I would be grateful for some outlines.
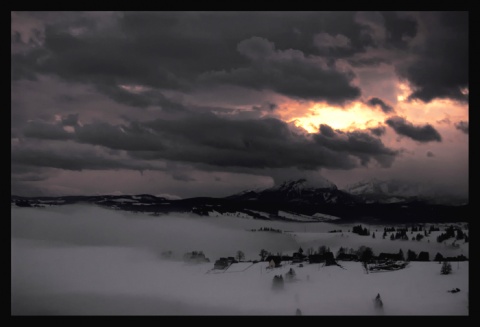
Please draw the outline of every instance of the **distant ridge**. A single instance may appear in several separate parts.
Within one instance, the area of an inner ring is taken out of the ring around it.
[[[306,222],[328,221],[338,223],[367,220],[377,222],[419,222],[468,221],[470,218],[468,202],[455,205],[431,202],[421,197],[402,195],[404,190],[401,185],[396,186],[380,180],[366,181],[353,184],[347,190],[339,190],[336,185],[328,181],[313,184],[304,179],[284,181],[267,189],[246,191],[222,198],[200,197],[184,199],[169,199],[148,194],[130,195],[63,196],[59,197],[29,197],[11,196],[11,205],[21,207],[42,207],[83,203],[89,203],[113,209],[150,213],[156,215],[175,213],[192,213],[205,216],[219,216],[225,214],[232,216],[255,219]]]

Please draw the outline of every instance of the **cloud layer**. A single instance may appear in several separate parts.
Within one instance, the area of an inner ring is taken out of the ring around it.
[[[12,189],[21,190],[46,188],[68,189],[76,187],[62,183],[50,185],[54,176],[76,176],[80,172],[92,180],[99,173],[153,171],[158,178],[167,176],[176,190],[206,183],[204,189],[255,178],[263,185],[267,178],[278,180],[279,170],[285,177],[329,171],[392,171],[400,160],[423,160],[429,150],[438,162],[444,159],[448,142],[466,142],[460,133],[468,134],[468,12],[171,12],[11,12],[11,121]],[[151,182],[147,176],[139,175],[138,184]],[[465,108],[463,113],[453,112],[452,105]],[[167,189],[157,189],[155,193],[175,193]],[[359,115],[347,122],[345,115]],[[453,122],[438,126],[440,119]],[[298,126],[308,126],[310,133]],[[439,146],[426,149],[425,144]],[[421,157],[407,154],[422,153]]]

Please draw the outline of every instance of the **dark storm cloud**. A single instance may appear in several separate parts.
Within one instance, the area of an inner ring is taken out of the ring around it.
[[[163,138],[150,129],[145,128],[145,126],[139,123],[132,122],[128,125],[119,125],[117,126],[106,123],[98,122],[100,123],[85,124],[84,126],[76,128],[76,140],[81,143],[100,145],[113,149],[119,150],[136,151],[162,151],[165,147],[163,143]]]
[[[380,137],[385,134],[386,130],[387,129],[383,126],[378,126],[380,127],[369,128],[368,130],[374,135]]]
[[[313,136],[316,143],[333,151],[353,155],[360,159],[362,165],[367,165],[373,157],[382,167],[390,167],[398,153],[397,151],[388,148],[382,143],[380,139],[373,137],[367,133],[359,131],[347,132],[334,131],[330,126],[323,124],[320,127],[320,133]]]
[[[222,119],[213,115],[200,115],[176,121],[174,123],[164,120],[156,120],[144,124],[160,135],[165,141],[167,149],[163,151],[144,153],[135,152],[131,155],[151,159],[160,158],[211,165],[224,168],[229,167],[242,167],[250,169],[284,167],[302,167],[306,169],[312,169],[323,166],[347,169],[355,165],[353,159],[346,155],[335,153],[323,147],[319,147],[306,137],[292,132],[286,123],[273,118],[254,120],[232,120]]]
[[[40,48],[26,52],[28,53],[11,53],[11,80],[14,81],[23,79],[30,80],[37,80],[36,74],[38,69],[37,64],[47,53],[44,49]]]
[[[65,117],[62,117],[62,125],[65,126],[77,126],[78,124],[78,120],[79,114],[69,114]]]
[[[368,12],[360,11],[355,14],[354,19],[359,25],[363,27],[362,34],[367,37],[376,45],[385,42],[386,38],[385,20],[383,16],[380,12]]]
[[[438,132],[432,125],[428,124],[421,126],[415,126],[404,118],[396,116],[390,118],[385,121],[385,123],[394,129],[397,134],[405,136],[422,143],[433,141],[441,142],[442,140],[441,136]]]
[[[68,19],[61,19],[52,14],[42,17],[45,21],[41,45],[25,53],[12,54],[12,79],[34,78],[36,74],[53,74],[70,81],[92,84],[115,100],[132,106],[145,107],[156,99],[143,95],[132,95],[118,90],[119,85],[134,85],[166,90],[190,90],[199,86],[197,78],[209,72],[233,71],[235,76],[228,78],[229,82],[253,88],[263,88],[272,89],[283,94],[300,98],[324,98],[329,101],[338,102],[359,96],[359,89],[350,85],[351,75],[339,72],[332,68],[322,68],[310,58],[310,54],[319,52],[313,40],[315,35],[333,35],[335,41],[328,44],[343,44],[347,38],[352,42],[351,52],[364,46],[358,39],[358,26],[353,19],[354,13],[276,12],[127,12],[101,15],[97,13],[68,13]],[[266,52],[253,55],[253,46],[266,46],[250,41],[257,35],[262,39],[271,41],[280,50],[275,50],[274,56],[265,62],[265,68],[257,74],[253,74]],[[277,70],[285,82],[276,82],[275,75]],[[21,42],[21,37],[12,37],[12,42]],[[111,25],[101,24],[102,20],[109,20]],[[319,27],[318,20],[324,20]]]
[[[355,42],[357,45],[354,51],[344,58],[353,66],[361,68],[368,67],[376,67],[383,63],[390,65],[396,65],[397,62],[403,60],[408,57],[409,49],[409,42],[418,34],[418,23],[414,17],[409,13],[395,12],[356,12],[354,18],[359,34]]]
[[[259,106],[254,106],[253,105],[252,110],[266,112],[271,112],[275,111],[278,107],[278,105],[274,103],[265,103]]]
[[[328,58],[338,58],[347,57],[356,51],[358,51],[358,48],[354,48],[350,39],[346,36],[340,33],[332,35],[325,32],[321,32],[313,36],[313,45],[317,48],[317,52],[320,56]]]
[[[457,123],[455,123],[455,128],[461,131],[466,134],[469,134],[469,123],[466,121],[461,121]]]
[[[39,121],[33,121],[28,123],[23,131],[23,135],[27,137],[42,139],[59,140],[64,140],[71,139],[73,135],[65,131],[60,125],[56,124],[52,124]]]
[[[380,140],[361,132],[342,133],[333,131],[329,125],[321,125],[319,134],[313,137],[303,134],[297,134],[286,122],[273,118],[233,120],[223,118],[210,114],[196,114],[173,120],[161,119],[143,122],[133,122],[123,125],[113,125],[105,123],[93,123],[75,127],[71,137],[72,141],[85,144],[69,143],[56,143],[54,147],[42,148],[19,146],[12,150],[12,162],[40,166],[63,168],[72,170],[109,168],[156,169],[145,165],[144,160],[162,160],[183,162],[198,165],[208,170],[207,166],[229,171],[239,168],[250,170],[270,168],[281,168],[296,167],[302,169],[317,169],[321,167],[336,169],[350,169],[357,166],[356,156],[364,165],[373,159],[385,166],[390,165],[397,153],[385,147]],[[88,145],[100,146],[115,150],[111,153],[103,151],[101,156]],[[128,154],[127,160],[114,151],[125,150]],[[176,172],[178,179],[186,180]],[[43,134],[39,134],[39,139],[45,138]]]
[[[360,89],[350,84],[354,76],[353,73],[344,73],[322,64],[316,60],[305,56],[303,52],[291,49],[283,50],[276,49],[274,43],[264,38],[258,37],[253,37],[239,42],[237,50],[251,61],[251,66],[234,69],[228,72],[224,71],[212,72],[203,75],[200,80],[206,83],[230,83],[240,85],[244,87],[262,90],[272,90],[284,95],[299,99],[322,100],[332,103],[341,104],[348,100],[352,100],[360,96]]]
[[[335,136],[335,132],[334,131],[330,126],[325,124],[321,124],[319,130],[321,134],[322,135],[328,137],[333,137]]]
[[[456,99],[467,99],[468,88],[467,22],[459,13],[337,12],[295,12],[30,12],[12,13],[11,27],[12,143],[12,167],[28,167],[33,173],[19,173],[17,178],[25,180],[39,178],[32,169],[50,167],[69,170],[92,169],[162,169],[163,161],[182,164],[198,171],[234,171],[267,175],[273,170],[306,169],[350,169],[376,161],[383,167],[390,166],[398,153],[382,144],[380,137],[385,134],[385,127],[378,126],[367,131],[343,132],[322,124],[317,134],[305,135],[278,119],[289,99],[323,101],[342,105],[352,100],[380,98],[372,104],[387,112],[396,99],[397,74],[408,81],[414,91],[411,97],[426,100],[450,96]],[[431,125],[414,126],[404,120],[392,117],[389,125],[398,133],[423,142],[442,139]],[[193,178],[201,180],[196,173],[181,176],[179,168],[165,167],[175,180]],[[468,131],[467,123],[456,126],[463,132]]]
[[[409,13],[401,12],[386,11],[382,11],[381,14],[384,19],[384,26],[387,31],[387,35],[386,36],[389,46],[403,50],[408,48],[408,44],[411,39],[415,37],[418,31],[418,23]]]
[[[12,165],[11,174],[11,180],[20,182],[29,181],[40,181],[47,180],[50,176],[47,169],[43,167],[37,167],[27,166],[19,164],[20,165]]]
[[[44,27],[35,26],[32,30],[39,35],[26,37],[17,24],[12,24],[12,45],[26,45],[29,51],[12,54],[12,79],[34,78],[37,73],[55,74],[66,79],[107,86],[104,91],[120,84],[144,85],[164,89],[190,89],[195,78],[207,72],[231,71],[235,69],[247,68],[251,63],[248,58],[237,51],[237,45],[241,42],[257,36],[273,42],[277,49],[300,51],[306,58],[315,53],[334,58],[347,58],[356,53],[368,52],[372,48],[381,46],[390,49],[409,49],[417,58],[397,68],[398,72],[418,87],[412,97],[427,100],[437,97],[453,96],[460,99],[465,98],[458,88],[468,86],[468,13],[456,12],[429,12],[413,13],[391,12],[132,12],[98,13],[94,12],[36,13],[20,13],[16,16],[31,16]],[[288,95],[304,96],[285,85],[274,88]],[[409,44],[418,34],[425,39],[411,45]],[[330,49],[330,53],[322,53],[320,49]],[[291,77],[302,79],[300,74]]]
[[[172,178],[175,180],[187,182],[196,181],[196,179],[184,173],[179,173],[177,172],[172,174]]]
[[[119,36],[110,36],[82,38],[58,31],[47,29],[45,47],[51,52],[40,67],[43,72],[56,74],[65,79],[101,85],[114,86],[120,84],[131,84],[173,89],[181,87],[182,83],[172,72],[163,67],[156,64],[156,60],[149,57],[155,54],[142,53],[137,47]]]
[[[20,165],[36,167],[44,167],[57,168],[66,170],[79,171],[87,169],[94,170],[119,169],[147,170],[148,169],[158,169],[158,167],[149,163],[142,163],[138,161],[128,160],[128,158],[112,155],[107,152],[96,149],[90,146],[67,142],[56,142],[52,141],[47,143],[35,143],[12,146],[11,153],[11,159],[12,165]]]
[[[185,92],[205,87],[204,82],[228,83],[259,90],[268,89],[294,98],[321,100],[338,103],[357,98],[362,91],[351,83],[354,74],[335,69],[335,59],[344,58],[352,64],[372,65],[391,60],[387,57],[354,57],[355,54],[367,54],[375,49],[408,50],[418,56],[397,68],[400,74],[411,81],[418,88],[412,96],[427,99],[437,96],[463,97],[457,86],[465,87],[467,61],[465,55],[468,36],[468,16],[460,13],[336,12],[109,12],[27,13],[15,15],[35,19],[36,25],[30,29],[37,31],[28,37],[18,23],[12,24],[12,45],[22,45],[28,49],[19,53],[12,50],[11,67],[12,80],[34,79],[37,74],[52,74],[67,80],[90,84],[116,101],[138,107],[157,105],[170,108],[169,103],[157,104],[165,100],[161,90],[178,90]],[[141,93],[135,94],[119,89],[120,85],[151,87],[158,92],[154,94]],[[420,19],[433,23],[432,28],[419,28]],[[413,44],[409,43],[420,34],[426,39]],[[319,64],[320,57],[327,62],[327,66]]]
[[[349,48],[350,46],[350,39],[345,36],[341,34],[338,34],[334,36],[324,32],[317,34],[314,38],[314,45],[321,49],[340,48]]]
[[[389,105],[388,105],[382,100],[376,97],[372,97],[365,103],[368,105],[372,107],[379,106],[383,112],[388,113],[394,111],[393,107]]]
[[[158,106],[167,111],[180,111],[185,110],[184,106],[179,103],[170,100],[165,97],[161,91],[148,89],[147,90],[135,91],[135,86],[125,85],[98,85],[97,89],[112,99],[116,101],[130,106],[144,108],[151,106]]]
[[[410,47],[414,58],[397,67],[397,72],[411,83],[414,89],[409,99],[419,99],[427,103],[436,98],[452,98],[463,101],[468,101],[468,94],[462,93],[462,89],[468,87],[469,57],[469,16],[468,12],[421,12],[416,14],[420,23],[423,27],[420,32],[423,39]]]

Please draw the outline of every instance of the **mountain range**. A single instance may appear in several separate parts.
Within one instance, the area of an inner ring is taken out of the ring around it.
[[[333,183],[326,179],[317,180],[313,183],[304,179],[284,181],[267,189],[247,190],[223,198],[201,197],[174,200],[147,194],[135,195],[116,195],[37,197],[29,198],[11,195],[11,204],[16,206],[39,207],[77,203],[91,203],[116,209],[132,211],[147,212],[156,215],[178,212],[189,212],[209,216],[231,215],[244,218],[308,222],[327,221],[339,223],[365,220],[382,222],[453,221],[468,221],[468,200],[436,195],[433,191],[419,184],[402,182],[397,180],[384,181],[376,179],[362,181],[352,184],[341,190]]]

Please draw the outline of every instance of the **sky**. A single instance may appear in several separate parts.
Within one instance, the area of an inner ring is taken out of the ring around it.
[[[246,189],[265,188],[289,179],[305,178],[314,181],[326,178],[341,188],[365,179],[399,179],[429,184],[447,193],[468,197],[469,99],[468,68],[468,12],[294,12],[11,12],[11,192],[16,195],[39,196],[114,194],[149,194],[174,198],[201,196],[226,196]]]

